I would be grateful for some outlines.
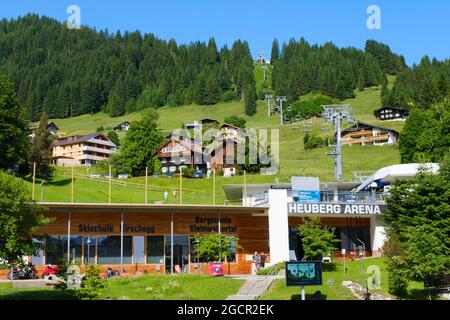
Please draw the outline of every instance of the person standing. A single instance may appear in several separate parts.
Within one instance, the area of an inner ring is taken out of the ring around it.
[[[259,269],[259,256],[257,252],[256,250],[252,258],[253,259],[254,269],[255,273],[257,273]]]
[[[260,268],[264,268],[265,266],[266,258],[268,257],[263,253],[265,252],[261,252],[260,256],[259,257],[259,266]]]
[[[166,189],[163,194],[165,200],[167,200],[168,196],[168,193]]]

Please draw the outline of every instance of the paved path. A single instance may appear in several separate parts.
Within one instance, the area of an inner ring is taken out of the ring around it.
[[[56,283],[51,281],[40,279],[30,279],[24,280],[26,279],[22,280],[14,280],[13,283],[13,287],[16,288],[49,288],[52,284]],[[11,283],[11,280],[2,279],[1,278],[0,283]]]
[[[244,276],[233,276],[230,278],[239,279],[244,279],[246,280],[243,285],[237,293],[228,297],[227,300],[256,300],[267,291],[274,280],[284,278],[285,271],[281,269],[277,276],[266,277],[265,275],[261,276],[256,275]]]

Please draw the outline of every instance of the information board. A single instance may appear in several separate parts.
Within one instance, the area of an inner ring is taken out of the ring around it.
[[[322,261],[298,261],[296,262],[286,262],[285,268],[286,276],[286,286],[315,286],[322,285]]]

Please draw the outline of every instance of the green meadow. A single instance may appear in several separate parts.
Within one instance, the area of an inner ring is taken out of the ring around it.
[[[342,285],[342,281],[350,281],[361,284],[361,261],[357,259],[353,261],[346,261],[344,274],[344,266],[343,262],[331,263],[323,263],[323,277],[322,286],[317,286],[305,287],[305,293],[306,299],[314,299],[314,293],[320,291],[323,300],[357,300],[351,291]],[[407,299],[422,300],[430,298],[424,290],[423,283],[412,281],[409,284],[407,292],[405,296],[399,297],[392,296],[389,292],[389,275],[386,264],[385,259],[381,257],[375,258],[365,258],[363,261],[364,279],[370,281],[371,274],[368,273],[369,266],[377,268],[380,272],[380,285],[378,289],[370,289],[369,292],[375,292],[394,299]],[[275,281],[271,287],[260,299],[265,300],[301,300],[300,287],[287,287],[284,279],[280,279]],[[432,296],[432,300],[438,297]]]
[[[146,275],[138,277],[131,276],[123,278],[107,280],[105,288],[101,289],[97,298],[100,300],[224,300],[229,296],[235,294],[243,284],[244,280],[239,280],[230,278],[195,275]],[[50,288],[12,288],[11,283],[0,283],[0,300],[73,300],[77,298],[70,290],[66,291],[61,291]]]

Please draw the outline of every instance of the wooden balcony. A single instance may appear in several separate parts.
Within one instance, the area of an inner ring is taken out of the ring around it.
[[[382,141],[382,143],[387,143],[389,140],[389,134],[385,134],[381,135],[375,136],[356,138],[358,139],[347,139],[343,138],[341,141],[342,144],[345,145],[359,144],[366,143],[370,143],[376,141]]]

